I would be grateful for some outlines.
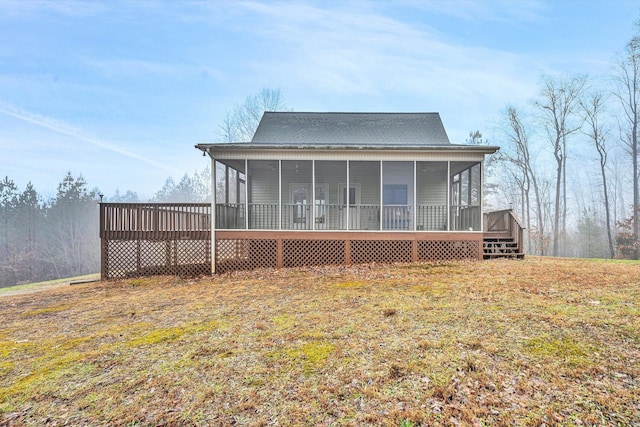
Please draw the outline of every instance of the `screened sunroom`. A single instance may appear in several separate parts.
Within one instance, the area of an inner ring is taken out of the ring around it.
[[[473,258],[482,258],[483,205],[483,163],[485,155],[496,151],[497,147],[450,144],[438,113],[280,113],[266,112],[250,143],[199,144],[195,146],[211,157],[215,198],[212,208],[212,271],[219,271],[264,267]]]
[[[332,231],[346,230],[357,231],[482,231],[481,180],[481,161],[410,161],[358,160],[279,160],[222,159],[215,162],[215,183],[216,187],[215,228],[219,230],[286,230],[309,231],[317,230]]]

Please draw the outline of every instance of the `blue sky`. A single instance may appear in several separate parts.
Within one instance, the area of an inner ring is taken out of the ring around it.
[[[170,175],[177,181],[184,173],[204,168],[207,162],[193,146],[197,143],[219,141],[218,129],[228,110],[263,88],[280,89],[287,107],[297,111],[399,111],[440,112],[452,143],[463,143],[471,130],[479,129],[497,146],[491,131],[507,104],[524,104],[537,94],[541,74],[587,74],[600,79],[610,71],[613,55],[620,52],[635,30],[633,22],[640,17],[640,2],[619,0],[514,1],[272,1],[126,1],[64,1],[0,0],[0,179],[9,175],[21,189],[31,180],[44,197],[51,196],[67,171],[82,175],[107,196],[130,189],[150,198]]]

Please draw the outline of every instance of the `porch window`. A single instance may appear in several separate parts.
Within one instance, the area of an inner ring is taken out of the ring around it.
[[[481,172],[481,163],[477,162],[451,162],[451,198],[450,221],[452,230],[459,231],[482,231],[481,195],[481,184],[480,180]]]
[[[226,160],[223,162],[216,162],[215,170],[216,196],[216,228],[221,229],[242,229],[246,227],[245,210],[245,195],[246,187],[245,160]]]

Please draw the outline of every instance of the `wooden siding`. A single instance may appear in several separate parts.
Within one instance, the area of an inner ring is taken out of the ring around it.
[[[447,205],[448,178],[447,173],[447,162],[418,162],[416,170],[416,196],[418,205]]]

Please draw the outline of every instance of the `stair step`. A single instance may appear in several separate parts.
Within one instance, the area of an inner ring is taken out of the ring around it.
[[[518,252],[514,252],[510,253],[484,253],[483,256],[484,259],[497,258],[516,258],[523,259],[525,255],[524,253]]]

